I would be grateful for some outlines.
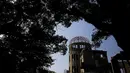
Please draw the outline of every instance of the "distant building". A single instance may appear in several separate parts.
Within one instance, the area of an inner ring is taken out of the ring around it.
[[[111,61],[112,69],[113,73],[130,73],[130,56],[126,55],[125,52],[121,51],[121,52],[117,54],[113,57],[112,57]]]
[[[108,68],[110,68],[110,64],[108,62],[107,57],[107,53],[106,51],[96,50],[92,50],[91,47],[89,40],[87,38],[80,36],[79,36],[72,38],[72,40],[70,41],[69,50],[69,73],[88,73],[86,72],[93,73],[105,73],[103,72],[107,73],[111,73],[108,71]]]

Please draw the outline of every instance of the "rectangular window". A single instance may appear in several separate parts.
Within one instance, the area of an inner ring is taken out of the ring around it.
[[[76,60],[76,54],[74,54],[74,60]]]
[[[75,45],[75,48],[78,48],[78,45]]]
[[[80,45],[80,48],[82,48],[82,45]]]
[[[78,66],[77,69],[77,73],[79,73],[78,70]]]
[[[75,60],[76,58],[76,53],[75,55]]]
[[[84,62],[84,59],[82,54],[81,58],[81,62]]]
[[[69,63],[70,61],[70,54],[69,56]]]
[[[74,56],[72,53],[72,58],[73,60]]]
[[[75,54],[73,54],[73,58],[75,61]]]
[[[72,54],[72,62],[74,62],[74,54]]]
[[[96,66],[99,66],[99,61],[97,60],[95,60]]]
[[[75,68],[76,73],[78,73],[78,67],[76,65]]]
[[[85,45],[83,45],[83,48],[85,48]]]
[[[75,45],[72,45],[72,48],[75,48]]]
[[[72,66],[72,73],[75,73],[74,66]]]
[[[84,45],[82,45],[82,48],[84,48]]]
[[[76,55],[76,60],[78,60],[78,55]]]

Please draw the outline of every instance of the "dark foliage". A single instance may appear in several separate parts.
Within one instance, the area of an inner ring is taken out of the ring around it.
[[[129,53],[129,44],[125,42],[128,40],[128,41],[130,40],[129,37],[130,37],[129,34],[130,14],[130,1],[128,0],[122,1],[116,0],[112,1],[114,0],[54,0],[50,2],[52,3],[50,4],[49,4],[52,11],[54,10],[55,11],[63,15],[61,16],[67,15],[68,17],[72,15],[71,20],[85,19],[84,20],[94,25],[98,30],[98,32],[93,34],[92,37],[93,35],[92,41],[94,41],[94,44],[98,46],[100,46],[101,40],[111,35],[113,35],[115,38],[120,48],[121,47],[128,55]],[[57,1],[58,2],[53,2],[53,1]]]
[[[0,63],[1,63],[2,69],[2,73],[25,73],[27,72],[32,73],[36,73],[36,71],[40,71],[41,69],[41,73],[47,71],[46,67],[51,66],[53,61],[49,54],[52,54],[58,52],[62,52],[64,55],[66,51],[66,45],[65,47],[66,40],[63,36],[55,35],[55,31],[54,28],[60,23],[66,27],[70,26],[72,21],[76,21],[80,19],[83,19],[88,22],[94,25],[98,30],[93,35],[93,40],[95,45],[96,43],[99,47],[100,46],[101,40],[102,38],[106,38],[108,36],[113,35],[117,41],[119,46],[126,52],[129,52],[129,48],[128,50],[129,44],[125,42],[128,40],[129,42],[129,26],[128,26],[130,19],[130,1],[128,0],[123,1],[115,0],[1,0],[0,3],[0,33],[2,37],[0,41],[0,55],[2,59]]]
[[[56,20],[55,13],[50,11],[46,5],[47,1],[46,3],[40,0],[1,0],[0,3],[0,37],[1,35],[0,42],[0,56],[1,60],[0,63],[1,68],[0,72],[3,73],[53,73],[53,72],[48,70],[48,67],[52,65],[53,64],[53,60],[50,55],[55,53],[60,52],[64,55],[65,55],[67,49],[66,47],[66,43],[67,39],[65,37],[57,35],[55,35],[55,31],[54,29],[58,24],[59,23],[67,23],[61,19],[63,18],[57,19]],[[65,24],[63,24],[66,26],[69,26]]]

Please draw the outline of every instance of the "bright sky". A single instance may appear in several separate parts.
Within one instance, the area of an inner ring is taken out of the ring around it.
[[[78,36],[82,36],[87,37],[91,42],[91,35],[93,31],[94,28],[96,28],[92,25],[88,23],[83,20],[81,20],[77,22],[73,22],[71,26],[68,28],[66,28],[60,25],[57,27],[57,31],[56,34],[62,35],[66,37],[68,39],[67,46],[68,48],[69,42],[73,37]],[[56,63],[50,67],[52,68],[49,68],[57,73],[64,73],[64,70],[67,69],[68,71],[69,67],[69,55],[68,53],[69,49],[66,54],[65,56],[64,54],[64,56],[58,53],[59,54],[54,54],[53,57],[53,59],[57,59],[53,62]],[[118,47],[116,42],[114,38],[112,36],[110,37],[106,40],[104,40],[100,48],[98,48],[98,49],[107,51],[108,59],[110,62],[110,58],[120,51],[122,50]]]

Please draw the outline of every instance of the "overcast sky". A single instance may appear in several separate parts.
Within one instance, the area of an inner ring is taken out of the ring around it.
[[[57,26],[56,30],[57,30],[56,34],[65,36],[68,40],[67,45],[68,48],[69,42],[73,37],[79,36],[83,36],[89,39],[91,43],[91,35],[93,31],[94,28],[96,28],[92,25],[88,23],[83,20],[79,20],[81,21],[73,22],[72,25],[68,28],[66,28],[62,26],[61,25]],[[56,63],[50,67],[52,68],[49,68],[57,73],[64,73],[65,68],[66,69],[69,69],[69,53],[68,55],[69,47],[68,50],[66,54],[65,56],[64,54],[64,56],[58,53],[59,54],[54,54],[53,57],[53,59],[57,59],[53,62]],[[114,38],[112,37],[114,36],[110,36],[107,40],[104,40],[100,48],[96,48],[99,50],[103,50],[107,51],[108,59],[110,62],[110,58],[121,51],[122,50],[118,47],[116,42]]]

